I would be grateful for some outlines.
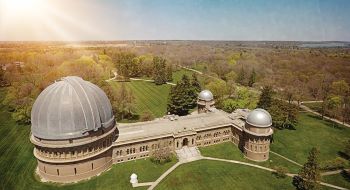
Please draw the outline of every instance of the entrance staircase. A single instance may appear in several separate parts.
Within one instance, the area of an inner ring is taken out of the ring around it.
[[[184,146],[180,149],[176,150],[175,151],[180,162],[189,162],[194,161],[200,159],[201,159],[201,155],[199,150],[198,147],[192,147]]]

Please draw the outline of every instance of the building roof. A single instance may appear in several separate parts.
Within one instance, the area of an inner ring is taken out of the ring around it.
[[[272,120],[271,116],[267,111],[263,109],[258,108],[252,111],[251,111],[247,117],[247,123],[253,126],[258,127],[263,127],[261,128],[270,127],[272,124]]]
[[[32,125],[31,130],[33,135],[39,138],[54,140],[77,138],[85,136],[89,134],[88,131],[95,131],[102,127],[108,128],[114,124],[114,118],[111,105],[105,93],[97,86],[79,77],[70,76],[62,78],[62,79],[52,84],[42,91],[34,103],[31,114],[31,119]]]
[[[210,129],[219,127],[224,126],[235,126],[240,129],[243,129],[245,116],[240,113],[236,112],[229,114],[223,111],[219,110],[213,110],[210,112],[205,113],[183,116],[182,117],[171,115],[151,121],[134,123],[128,123],[118,124],[119,136],[116,142],[119,143],[123,143],[157,138],[163,136],[174,136],[191,133],[198,131]]]
[[[198,97],[200,100],[209,101],[213,100],[213,93],[212,95],[211,91],[207,90],[204,90],[200,92],[198,96]]]

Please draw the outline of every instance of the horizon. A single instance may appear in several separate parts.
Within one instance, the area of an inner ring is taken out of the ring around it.
[[[77,0],[73,2],[66,0],[0,0],[0,41],[67,41],[71,42],[82,41],[143,41],[147,40],[158,41],[270,41],[318,41],[322,42],[329,41],[350,42],[350,24],[347,20],[350,16],[350,2],[345,0],[324,0],[296,1],[288,0],[284,1],[268,0],[241,1],[237,0],[212,2],[208,0],[179,1],[141,0],[130,1],[124,0],[115,1],[111,0],[100,1],[94,0]]]

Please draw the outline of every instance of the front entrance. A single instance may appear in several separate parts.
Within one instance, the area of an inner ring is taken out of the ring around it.
[[[188,139],[186,138],[184,138],[182,144],[182,146],[188,146]]]

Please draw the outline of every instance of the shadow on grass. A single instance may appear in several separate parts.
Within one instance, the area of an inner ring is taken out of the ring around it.
[[[343,158],[347,160],[350,160],[350,156],[343,152],[342,151],[338,151],[338,155]]]
[[[346,181],[350,182],[350,173],[344,170],[340,173],[341,175]]]

